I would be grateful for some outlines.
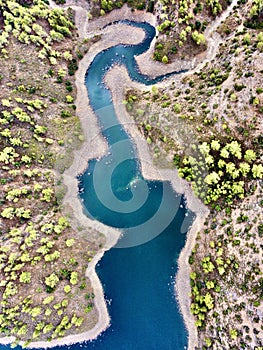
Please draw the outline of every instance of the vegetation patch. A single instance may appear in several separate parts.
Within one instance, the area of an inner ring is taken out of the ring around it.
[[[0,230],[1,236],[0,259],[0,328],[1,336],[15,336],[16,342],[23,341],[25,346],[31,341],[56,339],[68,334],[79,333],[93,327],[97,320],[97,311],[94,307],[94,294],[89,280],[85,275],[86,267],[103,242],[103,237],[97,232],[88,232],[80,227],[78,232],[71,227],[72,217],[70,208],[62,213],[62,202],[65,190],[62,184],[61,174],[73,161],[73,150],[80,147],[84,139],[80,124],[75,112],[76,107],[74,103],[76,95],[74,76],[79,61],[97,39],[78,41],[71,10],[50,9],[44,1],[39,0],[33,2],[1,1],[0,61],[1,69],[0,124],[0,139],[1,191]]]

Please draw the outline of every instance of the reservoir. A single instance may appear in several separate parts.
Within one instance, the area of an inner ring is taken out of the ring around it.
[[[145,39],[139,45],[117,45],[97,54],[86,73],[85,82],[91,105],[98,119],[102,135],[108,143],[108,153],[100,159],[89,160],[87,169],[79,178],[80,195],[86,215],[109,226],[121,229],[122,235],[115,247],[106,252],[96,267],[96,271],[102,283],[111,319],[111,326],[94,341],[84,345],[86,349],[109,350],[184,350],[187,346],[187,332],[178,305],[175,294],[174,279],[177,269],[177,260],[186,240],[186,232],[182,232],[182,225],[188,229],[195,216],[185,208],[183,196],[176,194],[168,181],[148,181],[143,178],[136,148],[129,134],[120,123],[112,102],[112,96],[104,82],[104,78],[110,67],[117,64],[125,66],[131,79],[147,85],[152,85],[172,75],[182,73],[182,71],[154,78],[141,74],[134,57],[147,51],[155,35],[155,28],[147,23],[142,23],[123,21],[124,23],[141,28],[145,31]],[[185,223],[187,217],[188,227]],[[77,349],[77,344],[72,349]]]

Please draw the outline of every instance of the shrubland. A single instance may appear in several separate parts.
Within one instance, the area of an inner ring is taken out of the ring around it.
[[[71,164],[73,157],[73,150],[80,147],[84,139],[74,103],[76,95],[74,74],[78,67],[78,62],[94,40],[78,40],[74,22],[74,14],[72,10],[50,9],[44,1],[2,1],[0,3],[0,63],[1,67],[0,122],[1,204],[0,219],[1,244],[0,251],[0,328],[1,336],[15,336],[16,342],[23,341],[25,345],[32,341],[56,339],[68,334],[82,332],[92,327],[97,322],[97,312],[94,306],[94,295],[89,279],[84,275],[87,266],[103,241],[99,233],[93,232],[91,236],[87,230],[76,225],[70,208],[63,209],[62,201],[66,190],[62,183],[62,173]]]

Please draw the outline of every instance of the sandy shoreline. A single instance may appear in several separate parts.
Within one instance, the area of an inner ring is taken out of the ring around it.
[[[46,348],[61,345],[67,345],[78,342],[94,339],[109,326],[110,320],[104,298],[102,286],[95,271],[95,266],[105,252],[117,242],[119,235],[119,231],[89,219],[84,215],[82,206],[78,196],[78,189],[76,176],[84,170],[89,159],[99,157],[105,154],[107,150],[107,145],[101,136],[96,117],[90,107],[84,80],[86,70],[98,52],[119,43],[134,44],[141,42],[145,34],[140,28],[132,28],[123,24],[122,31],[116,31],[115,24],[103,30],[104,35],[100,41],[93,45],[88,53],[81,61],[76,75],[77,97],[76,103],[77,111],[86,140],[80,150],[74,152],[74,161],[72,165],[64,174],[64,184],[69,188],[64,199],[64,205],[72,208],[74,216],[80,225],[87,227],[104,234],[106,238],[105,246],[99,251],[86,271],[86,275],[90,278],[95,294],[94,302],[98,311],[99,319],[95,327],[85,333],[67,336],[61,339],[48,342],[33,342],[26,347],[35,348]],[[201,227],[207,212],[206,207],[198,200],[194,196],[188,184],[177,176],[175,170],[160,170],[155,168],[148,150],[146,142],[125,110],[121,103],[124,96],[125,87],[133,87],[139,89],[145,88],[145,86],[131,81],[124,67],[115,67],[109,73],[106,80],[112,92],[114,104],[122,110],[118,115],[122,123],[132,137],[136,145],[141,163],[143,176],[147,179],[169,180],[176,192],[185,194],[188,208],[196,213],[196,219],[187,236],[187,242],[180,255],[178,263],[179,269],[176,279],[176,293],[189,334],[189,340],[188,349],[193,349],[197,339],[197,335],[193,317],[190,313],[190,300],[189,296],[190,290],[188,257],[194,245],[196,234]],[[105,25],[119,19],[128,19],[140,21],[147,21],[155,25],[155,19],[153,15],[140,12],[131,12],[125,5],[122,9],[112,12],[108,15],[85,25],[85,30],[78,30],[85,36],[86,27],[90,33],[98,31]],[[143,73],[153,72],[152,68],[155,63],[149,62],[149,54],[137,60],[139,64],[144,66]],[[156,72],[163,74],[174,69],[169,66],[159,65]],[[5,344],[10,343],[14,337],[0,339],[0,343]]]

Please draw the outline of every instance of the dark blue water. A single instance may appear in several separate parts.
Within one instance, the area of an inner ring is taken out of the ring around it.
[[[87,169],[79,178],[80,196],[83,202],[84,210],[88,216],[108,225],[122,229],[122,236],[116,246],[104,254],[96,269],[103,286],[111,320],[111,326],[94,341],[63,347],[66,349],[77,350],[81,347],[86,349],[107,350],[184,350],[187,346],[187,332],[178,308],[174,287],[174,279],[177,269],[177,260],[186,238],[186,232],[194,218],[193,214],[185,208],[183,197],[174,192],[169,182],[147,181],[142,177],[140,161],[136,157],[137,151],[129,135],[119,123],[111,98],[111,94],[103,82],[106,73],[114,63],[125,65],[132,79],[145,84],[153,84],[165,78],[163,75],[154,79],[141,74],[133,57],[146,51],[155,35],[155,29],[147,23],[125,22],[131,25],[142,28],[145,32],[145,38],[140,45],[118,45],[98,54],[88,69],[85,80],[91,105],[98,118],[102,133],[109,145],[108,154],[102,158],[89,161]],[[1,349],[10,348],[1,345]]]

